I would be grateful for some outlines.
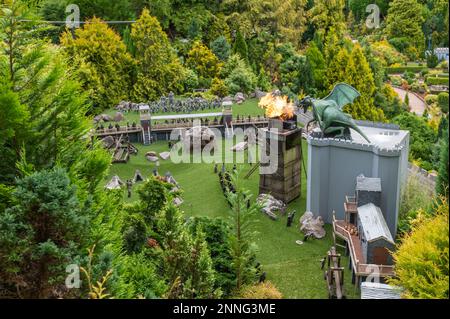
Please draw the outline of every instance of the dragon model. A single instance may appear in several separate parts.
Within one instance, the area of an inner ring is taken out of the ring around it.
[[[360,130],[350,115],[345,113],[342,111],[345,105],[353,103],[355,99],[359,97],[360,93],[356,89],[349,85],[344,83],[337,84],[329,95],[323,99],[317,100],[313,99],[310,97],[306,97],[300,101],[300,106],[304,108],[306,114],[307,108],[312,106],[313,112],[313,119],[308,123],[306,129],[312,123],[317,122],[324,136],[328,136],[333,137],[349,139],[350,137],[350,128],[357,132],[366,140],[370,143],[370,141],[366,135]]]

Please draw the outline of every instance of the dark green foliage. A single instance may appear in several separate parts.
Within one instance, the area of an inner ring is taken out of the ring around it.
[[[448,114],[449,108],[449,94],[445,92],[443,92],[438,94],[438,104],[441,110],[444,114]]]
[[[89,212],[83,210],[76,196],[76,190],[63,169],[55,169],[50,171],[41,171],[18,181],[16,189],[13,194],[16,205],[0,212],[0,267],[2,271],[0,275],[1,282],[16,291],[20,297],[29,298],[45,298],[63,296],[68,292],[64,290],[65,267],[74,262],[80,251],[80,245],[89,233],[88,221]]]
[[[236,37],[233,48],[233,53],[235,54],[239,54],[240,57],[247,63],[249,62],[248,49],[247,43],[246,42],[242,34],[238,31]]]
[[[144,219],[143,215],[139,212],[135,212],[135,208],[131,207],[126,210],[126,215],[124,218],[122,227],[123,245],[124,250],[129,254],[133,253],[137,253],[141,251],[147,240],[147,226]]]
[[[212,42],[211,41],[210,47],[212,51],[220,60],[225,61],[227,60],[230,54],[231,48],[231,47],[227,40],[224,36],[220,36]]]
[[[147,224],[151,224],[154,220],[157,213],[161,211],[166,204],[168,203],[169,197],[167,192],[170,187],[170,185],[164,182],[160,181],[153,177],[146,181],[138,190],[140,201],[140,208],[143,215]]]
[[[426,58],[427,66],[429,68],[434,68],[438,65],[439,61],[437,55],[433,52],[429,53]]]
[[[410,113],[404,112],[392,120],[403,129],[410,131],[410,155],[413,159],[420,160],[424,167],[424,168],[433,169],[432,158],[432,153],[434,146],[437,141],[437,137],[432,128],[428,126],[425,120]]]
[[[314,86],[314,80],[313,75],[309,61],[306,57],[296,54],[280,65],[281,79],[282,83],[282,87],[286,89],[285,93],[292,98],[296,97],[302,92],[310,95],[312,89]]]
[[[222,289],[223,296],[225,298],[230,296],[236,284],[236,277],[232,267],[232,257],[230,253],[230,245],[229,238],[231,230],[229,224],[219,218],[213,219],[203,217],[192,219],[190,226],[191,231],[195,232],[197,225],[200,225],[206,235],[205,238],[210,252],[214,270],[216,271],[215,289]]]

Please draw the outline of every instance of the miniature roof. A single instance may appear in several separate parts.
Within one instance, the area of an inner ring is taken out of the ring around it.
[[[377,192],[381,192],[381,179],[379,178],[372,178],[366,177],[363,175],[359,175],[357,178],[356,187],[356,191],[366,191]]]
[[[174,120],[179,119],[198,118],[215,117],[219,117],[223,115],[223,113],[198,113],[196,114],[182,114],[172,115],[154,116],[153,115],[152,120]]]
[[[139,105],[139,111],[149,111],[150,109],[149,105]]]
[[[390,285],[372,282],[366,282],[361,282],[361,299],[401,299],[401,290],[397,287],[392,286]]]
[[[438,48],[435,48],[434,52],[435,51],[437,53],[449,53],[449,48],[447,47],[442,47]]]
[[[370,203],[365,205],[358,207],[358,214],[361,224],[362,229],[365,235],[366,241],[370,242],[380,238],[383,238],[389,242],[394,243],[393,239],[385,220],[379,207],[375,206],[373,203]]]

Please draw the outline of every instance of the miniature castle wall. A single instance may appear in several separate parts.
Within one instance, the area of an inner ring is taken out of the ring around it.
[[[344,210],[343,203],[346,195],[353,195],[355,191],[355,182],[358,175],[363,174],[367,177],[377,177],[381,179],[382,190],[380,207],[391,233],[395,238],[396,232],[401,189],[406,180],[408,171],[409,132],[401,131],[403,137],[400,143],[395,144],[388,148],[382,148],[378,145],[339,139],[307,136],[308,148],[307,200],[306,209],[322,217],[328,223],[332,223],[332,212],[336,211],[336,219],[344,219]],[[376,126],[376,123],[370,123],[370,127],[379,129],[380,134],[387,130],[396,131],[394,127],[383,125]],[[359,127],[364,131],[364,126]]]

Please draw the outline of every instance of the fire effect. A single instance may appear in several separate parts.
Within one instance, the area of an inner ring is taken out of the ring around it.
[[[261,99],[258,105],[262,108],[266,110],[267,117],[272,118],[279,118],[284,121],[290,119],[294,117],[294,107],[293,103],[288,102],[288,96],[282,96],[274,95],[271,93],[269,93]]]

